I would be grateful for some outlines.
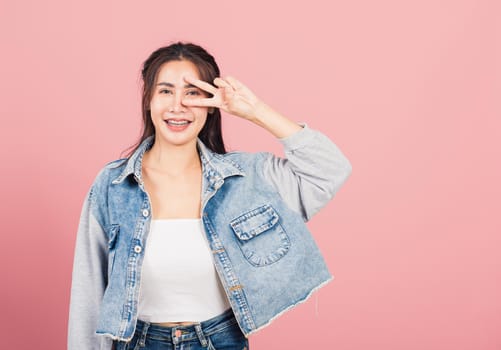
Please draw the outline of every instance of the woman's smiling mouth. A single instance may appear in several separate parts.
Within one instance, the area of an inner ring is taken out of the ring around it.
[[[170,118],[164,121],[167,125],[168,128],[173,131],[182,131],[186,129],[192,121],[185,119]]]

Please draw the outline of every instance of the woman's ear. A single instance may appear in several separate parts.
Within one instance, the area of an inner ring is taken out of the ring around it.
[[[208,114],[213,114],[215,110],[213,107],[209,107],[208,112]]]

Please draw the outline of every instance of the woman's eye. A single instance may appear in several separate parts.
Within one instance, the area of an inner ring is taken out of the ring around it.
[[[200,95],[200,91],[196,90],[191,90],[186,93],[189,95],[194,96],[198,96]]]
[[[162,89],[164,90],[160,90],[159,93],[162,94],[169,94],[172,92],[170,90]]]

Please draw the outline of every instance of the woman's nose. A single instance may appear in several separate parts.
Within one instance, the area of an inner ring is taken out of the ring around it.
[[[182,99],[183,97],[181,93],[176,93],[178,94],[175,94],[171,102],[171,110],[174,112],[183,112],[185,111],[185,107],[182,103]]]

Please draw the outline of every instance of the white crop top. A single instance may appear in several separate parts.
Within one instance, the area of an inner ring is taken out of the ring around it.
[[[201,219],[152,219],[145,249],[140,289],[138,311],[138,319],[152,323],[169,322],[200,322],[216,316],[231,308],[214,266],[212,253],[203,232]]]

